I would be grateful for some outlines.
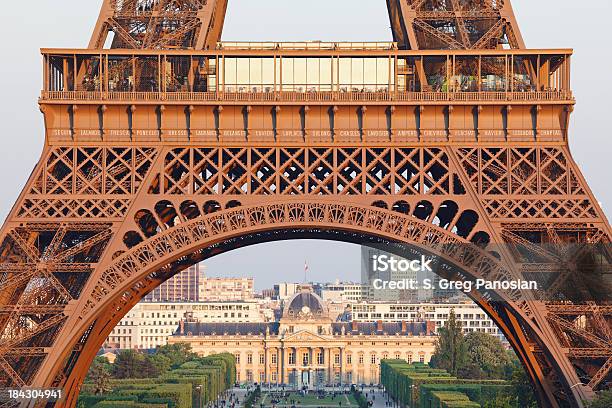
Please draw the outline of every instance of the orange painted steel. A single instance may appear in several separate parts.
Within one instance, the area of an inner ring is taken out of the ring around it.
[[[544,407],[579,407],[610,380],[612,343],[610,295],[572,302],[567,291],[584,285],[571,265],[571,254],[585,257],[588,246],[610,243],[611,227],[569,152],[569,119],[575,102],[570,87],[571,50],[526,50],[509,1],[387,0],[395,43],[218,43],[228,2],[220,0],[105,0],[88,50],[43,49],[44,84],[39,102],[44,115],[46,134],[43,154],[0,232],[0,387],[63,387],[68,398],[55,406],[73,407],[92,359],[117,322],[148,292],[185,267],[238,247],[275,240],[310,237],[360,243],[388,243],[433,254],[449,267],[439,272],[453,278],[524,279],[536,273],[554,276],[547,292],[539,296],[510,291],[495,292],[503,303],[474,292],[470,296],[494,319],[521,359]],[[284,64],[302,58],[329,68],[332,74],[304,84],[282,75]],[[371,64],[381,72],[372,82],[343,79],[342,63]],[[258,83],[232,80],[231,63],[247,69],[247,59],[269,68]],[[588,244],[569,254],[568,243]],[[609,271],[609,253],[597,259]]]

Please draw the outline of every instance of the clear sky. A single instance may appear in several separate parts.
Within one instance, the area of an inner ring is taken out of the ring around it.
[[[98,14],[101,0],[38,0],[27,2],[5,2],[2,7],[3,20],[0,30],[2,56],[0,66],[0,168],[2,191],[0,198],[0,218],[5,219],[39,157],[44,138],[42,117],[36,103],[41,87],[40,47],[86,47]],[[572,80],[578,104],[572,118],[571,143],[574,156],[609,217],[612,206],[611,176],[612,136],[609,125],[610,117],[609,98],[612,93],[612,56],[608,36],[601,34],[610,24],[609,17],[612,13],[612,0],[592,0],[579,2],[574,0],[512,0],[526,45],[531,48],[574,48]],[[386,41],[391,40],[385,0],[230,0],[223,40],[272,40],[276,41],[307,40]],[[279,280],[303,280],[304,256],[310,258],[312,279],[320,276],[359,279],[359,253],[357,247],[320,241],[306,243],[297,241],[244,249],[209,261],[210,274],[238,274],[250,270],[258,278],[257,287],[266,287]]]

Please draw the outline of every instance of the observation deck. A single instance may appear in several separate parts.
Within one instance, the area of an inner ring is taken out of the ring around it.
[[[575,101],[570,88],[570,70],[571,50],[446,50],[402,51],[393,43],[312,43],[219,43],[215,50],[98,50],[44,49],[44,85],[40,101],[45,115],[48,135],[54,141],[196,141],[216,143],[268,142],[273,143],[387,142],[430,141],[562,141],[566,140],[569,113]]]
[[[160,50],[103,50],[43,49],[44,65],[44,85],[41,97],[41,103],[109,104],[131,102],[141,104],[238,104],[251,103],[277,105],[288,104],[463,104],[535,103],[560,104],[574,103],[570,85],[570,66],[571,50],[482,50],[400,51],[394,43],[325,43],[321,42],[271,43],[225,42],[210,51]]]

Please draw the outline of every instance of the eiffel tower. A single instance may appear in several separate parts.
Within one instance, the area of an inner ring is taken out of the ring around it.
[[[186,267],[232,249],[257,243],[305,237],[354,242],[399,243],[439,257],[449,267],[439,272],[467,280],[475,278],[505,280],[538,276],[546,288],[536,294],[506,290],[469,294],[501,328],[522,362],[543,407],[580,407],[611,380],[612,346],[610,290],[608,285],[610,226],[568,149],[569,119],[575,103],[570,86],[571,50],[526,50],[509,0],[387,0],[393,43],[220,43],[228,0],[105,0],[88,49],[43,49],[44,84],[39,102],[46,128],[43,154],[2,228],[0,238],[0,388],[63,387],[66,399],[53,405],[72,408],[93,357],[115,325],[145,294]]]

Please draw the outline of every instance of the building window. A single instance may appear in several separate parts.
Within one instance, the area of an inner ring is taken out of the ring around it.
[[[425,361],[425,357],[424,355],[420,355],[419,357],[419,361],[420,363],[424,363]]]
[[[247,356],[247,364],[252,364],[253,362],[253,357],[252,353],[248,353]]]
[[[277,364],[277,355],[275,351],[271,356],[271,363],[273,364]]]
[[[235,353],[234,356],[235,356],[236,364],[240,364],[240,353]]]
[[[340,354],[336,353],[334,355],[334,363],[337,365],[341,364],[340,363]]]
[[[347,354],[347,364],[352,364],[352,354]]]
[[[361,366],[362,365],[364,364],[364,358],[363,354],[359,354],[358,362]]]
[[[247,382],[251,383],[252,381],[253,383],[253,374],[251,370],[247,370],[246,373],[246,375],[247,379],[246,377]]]
[[[259,377],[259,381],[260,383],[264,383],[265,381],[265,374],[264,372],[260,372]]]
[[[265,354],[263,353],[262,352],[259,356],[259,364],[263,365],[264,363],[265,365]]]
[[[317,364],[319,365],[323,365],[324,363],[324,356],[323,352],[319,350],[317,353]]]
[[[302,356],[302,365],[304,366],[308,366],[309,364],[309,354],[308,352],[304,352]]]
[[[294,351],[290,351],[289,354],[289,365],[295,365],[295,353]]]
[[[399,352],[396,352],[395,355],[395,359],[398,360],[400,359],[401,355]]]
[[[271,375],[271,381],[273,382],[277,382],[277,374],[276,372],[272,372]]]
[[[407,362],[410,364],[412,364],[413,360],[413,358],[412,354],[408,354],[407,357]]]
[[[371,357],[371,364],[376,364],[376,362],[377,358],[375,354],[372,354]]]

